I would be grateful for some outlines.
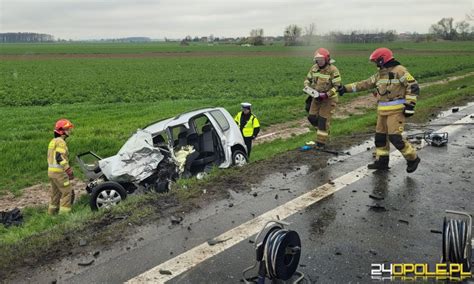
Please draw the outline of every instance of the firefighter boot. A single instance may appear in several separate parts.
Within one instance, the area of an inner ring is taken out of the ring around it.
[[[407,160],[407,167],[406,169],[407,173],[411,173],[415,171],[417,168],[419,163],[420,163],[421,160],[418,156],[416,159],[411,161]]]
[[[389,168],[388,163],[389,165],[389,156],[380,156],[379,159],[370,164],[367,165],[368,169],[381,170],[388,170]]]

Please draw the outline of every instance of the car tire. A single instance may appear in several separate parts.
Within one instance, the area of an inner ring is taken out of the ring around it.
[[[100,209],[109,209],[115,206],[122,201],[126,199],[127,193],[123,186],[116,182],[108,181],[98,185],[92,189],[91,194],[90,201],[89,203],[92,210],[96,211]]]
[[[232,165],[234,166],[241,167],[248,163],[248,159],[246,154],[241,150],[234,150],[232,154]]]

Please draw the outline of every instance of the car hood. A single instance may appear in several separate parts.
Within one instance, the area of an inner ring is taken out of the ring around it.
[[[153,147],[152,133],[139,129],[132,135],[115,156],[108,157],[99,161],[99,165],[103,173],[109,181],[124,182],[141,182],[155,172],[159,163],[163,160],[164,156],[160,152],[158,148]]]

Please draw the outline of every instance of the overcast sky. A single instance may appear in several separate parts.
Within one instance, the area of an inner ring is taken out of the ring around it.
[[[303,27],[315,22],[318,35],[335,30],[346,32],[353,29],[370,30],[380,29],[401,32],[409,31],[423,33],[428,31],[429,27],[443,17],[453,17],[455,21],[464,20],[467,13],[474,9],[474,0],[316,0],[289,0],[283,1],[253,0],[94,0],[0,0],[0,32],[36,32],[52,34],[57,38],[72,39],[86,39],[115,38],[133,36],[145,36],[153,38],[182,38],[187,35],[196,36],[207,36],[211,34],[217,37],[248,36],[251,29],[263,27],[265,35],[282,35],[285,26],[293,23]]]

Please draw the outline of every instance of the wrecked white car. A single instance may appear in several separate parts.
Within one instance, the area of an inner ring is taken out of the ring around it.
[[[114,206],[126,198],[128,194],[138,191],[145,191],[165,192],[169,190],[170,183],[181,177],[202,176],[209,172],[213,167],[226,168],[232,166],[244,166],[247,162],[247,150],[240,130],[227,110],[223,108],[206,108],[181,114],[175,117],[155,122],[135,132],[122,147],[116,155],[104,159],[92,152],[87,152],[76,156],[79,164],[89,181],[86,190],[91,195],[90,204],[93,211]]]

